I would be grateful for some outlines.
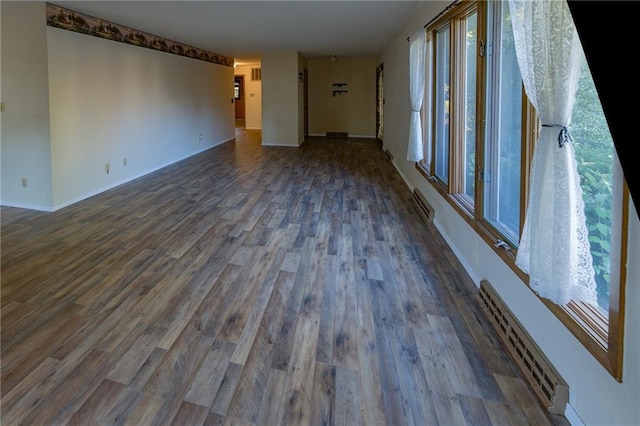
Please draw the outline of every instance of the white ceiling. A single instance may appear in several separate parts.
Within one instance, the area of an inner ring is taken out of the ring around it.
[[[378,56],[424,2],[399,0],[387,1],[382,0],[282,1],[211,1],[62,1],[52,0],[51,3],[82,13],[233,58],[242,64],[258,61],[263,53],[282,51],[297,51],[307,58],[327,57],[333,54],[340,57]]]

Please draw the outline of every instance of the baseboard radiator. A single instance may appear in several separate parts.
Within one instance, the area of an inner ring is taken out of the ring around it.
[[[568,385],[562,378],[521,325],[512,314],[490,283],[484,279],[480,285],[478,297],[480,306],[496,330],[499,337],[541,403],[550,413],[564,415],[568,397]]]
[[[413,194],[413,198],[416,203],[423,218],[427,222],[433,222],[434,211],[430,204],[429,204],[424,196],[418,189],[414,189]]]
[[[393,162],[393,156],[391,152],[387,149],[385,149],[384,152],[384,154],[388,162],[391,163]]]
[[[326,132],[326,137],[329,138],[348,138],[348,133],[346,132]]]

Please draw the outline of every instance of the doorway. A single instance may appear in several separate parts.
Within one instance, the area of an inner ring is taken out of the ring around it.
[[[384,104],[383,81],[383,64],[380,64],[376,69],[376,137],[381,143],[383,139],[383,118]]]
[[[246,113],[245,108],[244,78],[244,75],[234,75],[234,93],[235,115],[236,127],[244,128],[245,126]]]

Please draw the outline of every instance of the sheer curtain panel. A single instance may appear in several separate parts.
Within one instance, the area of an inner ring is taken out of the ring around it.
[[[520,0],[509,0],[517,57],[527,95],[535,108],[542,124],[532,160],[528,205],[515,264],[529,274],[531,288],[541,297],[546,298],[559,305],[564,305],[572,300],[597,305],[596,286],[584,210],[584,204],[571,136],[568,130],[576,95],[582,57],[582,48],[566,1]]]
[[[423,28],[413,34],[410,38],[409,67],[409,85],[411,110],[409,136],[407,152],[407,161],[417,162],[423,159],[423,151],[422,128],[420,112],[423,100],[425,87],[425,71],[426,49],[426,32]]]

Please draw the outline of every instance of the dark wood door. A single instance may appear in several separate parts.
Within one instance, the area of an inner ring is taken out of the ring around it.
[[[235,114],[235,118],[243,120],[245,119],[244,82],[244,76],[240,75],[236,75],[234,79],[234,92]]]

